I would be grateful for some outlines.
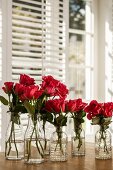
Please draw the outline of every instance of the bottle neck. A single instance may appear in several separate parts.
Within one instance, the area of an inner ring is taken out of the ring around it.
[[[82,129],[82,123],[78,122],[78,120],[74,118],[73,117],[74,130],[75,131],[80,130],[78,129]]]
[[[35,126],[40,127],[40,121],[41,123],[40,115],[36,114],[37,115],[28,115],[28,126]]]
[[[57,134],[58,133],[62,133],[62,127],[61,126],[57,126],[56,129]]]
[[[20,124],[20,117],[19,113],[11,112],[10,115],[10,122],[17,124]]]
[[[107,130],[109,127],[110,126],[104,125],[100,125],[100,131],[104,131],[103,132]]]

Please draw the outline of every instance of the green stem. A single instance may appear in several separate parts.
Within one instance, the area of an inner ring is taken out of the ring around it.
[[[40,141],[41,140],[38,140],[37,132],[36,127],[35,125],[35,131],[36,139],[36,143],[37,149],[42,158],[43,158],[44,154],[44,150]],[[38,141],[41,148],[42,152],[41,154],[41,152],[38,145]]]
[[[77,125],[76,124],[76,119],[72,120],[74,121],[74,129],[75,135],[74,139],[75,141],[78,140],[78,147],[77,145],[78,151],[79,151],[82,145],[82,139],[81,135],[82,129],[82,125],[81,124]]]
[[[56,151],[58,144],[60,147],[60,151],[61,149],[62,154],[64,154],[62,146],[62,131],[61,127],[57,127],[56,130],[58,138],[57,145],[56,143],[55,151]]]
[[[33,135],[34,131],[34,127],[32,133],[33,134],[31,134],[29,142],[28,150],[28,154],[27,161],[29,160],[31,154],[30,150],[31,152],[31,142]]]
[[[100,144],[101,144],[102,139],[104,142],[104,152],[110,153],[109,152],[107,147],[106,138],[106,130],[103,128],[101,128],[100,131],[101,136],[100,139]],[[99,144],[99,146],[100,149],[100,145]]]
[[[6,140],[5,152],[5,156],[9,156],[11,149],[11,143],[13,130],[13,126],[11,126],[11,129],[9,137],[7,141]],[[7,146],[9,143],[9,149],[7,153]]]
[[[43,122],[43,126],[44,138],[44,150],[46,150],[47,146],[47,142],[46,138],[45,127],[46,122],[44,120]]]
[[[12,140],[14,140],[15,150],[16,148],[17,159],[18,157],[18,151],[15,138],[15,133],[14,129],[15,131],[14,126],[14,122],[15,121],[11,120],[12,124],[11,125],[11,129],[9,137],[7,141],[6,140],[5,151],[5,156],[9,156],[9,155],[11,151],[12,145],[11,147]],[[7,153],[7,150],[8,145],[9,143],[9,149]],[[12,137],[13,134],[13,139]]]
[[[18,159],[18,151],[16,143],[15,136],[14,126],[14,122],[12,122],[13,130],[14,143],[16,151],[17,157]]]

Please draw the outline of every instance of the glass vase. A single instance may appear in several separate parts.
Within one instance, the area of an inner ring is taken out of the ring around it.
[[[60,162],[63,161],[67,161],[67,141],[68,143],[66,132],[65,134],[62,130],[62,128],[56,128],[56,131],[54,132],[53,133],[50,140],[50,161],[57,161],[55,162],[60,161]]]
[[[44,162],[44,140],[42,136],[41,137],[40,122],[39,117],[35,116],[37,117],[32,116],[34,117],[29,116],[28,125],[28,126],[25,133],[24,146],[24,162],[28,164],[39,164],[43,162]]]
[[[8,125],[6,133],[5,146],[5,158],[9,160],[22,160],[20,159],[24,158],[24,137],[23,130],[20,120],[20,115],[17,113],[10,113],[10,121]]]
[[[95,158],[98,159],[110,159],[112,158],[112,154],[111,139],[111,133],[106,129],[100,126],[100,130],[97,131],[95,135]]]
[[[82,125],[78,125],[80,126],[75,126],[73,132],[71,139],[71,146],[72,154],[71,152],[72,156],[84,156],[85,154],[85,132],[83,128],[82,129]]]

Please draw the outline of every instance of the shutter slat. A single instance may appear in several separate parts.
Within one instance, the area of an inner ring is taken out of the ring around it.
[[[38,54],[37,53],[29,52],[16,51],[13,50],[12,53],[12,55],[24,56],[28,56],[26,57],[30,56],[33,57],[37,57],[38,59]]]
[[[36,29],[37,28],[42,28],[42,26],[41,22],[39,23],[32,22],[34,23],[30,22],[25,22],[21,20],[14,20],[13,18],[12,23],[17,26],[18,24],[20,27],[20,24],[22,28],[22,26],[26,27],[29,26],[27,27],[32,27]]]
[[[35,41],[31,40],[24,39],[20,40],[22,39],[12,38],[14,44],[15,43],[19,43],[17,44],[22,43],[31,44],[35,45],[33,44],[38,45],[42,45],[42,42]],[[24,48],[25,48],[25,47],[24,46]]]
[[[38,2],[40,1],[36,2],[38,1],[26,0],[19,0],[19,2],[25,2],[36,5],[42,5],[44,3]]]
[[[13,6],[15,6],[20,7],[25,9],[25,8],[29,10],[30,9],[31,10],[35,10],[41,13],[42,12],[42,8],[40,8],[33,6],[22,4],[14,2],[13,1]]]
[[[16,14],[17,15],[18,14],[20,16],[25,15],[25,16],[38,17],[42,17],[42,14],[38,13],[34,11],[34,12],[27,11],[20,9],[19,10],[15,8],[13,8],[12,13],[13,11],[14,15]],[[13,17],[13,16],[12,15],[12,17]]]
[[[38,40],[42,40],[43,36],[34,35],[32,34],[33,35],[26,33],[27,34],[23,33],[13,32],[12,35],[13,37],[22,38],[20,37],[26,38]]]
[[[37,20],[38,19],[34,17],[29,15],[27,16],[20,15],[14,14],[13,13],[12,19],[14,20],[15,18],[15,22],[17,20],[18,21],[19,20],[30,21],[38,23],[38,22],[42,23],[42,22],[41,18],[40,20],[41,21]],[[42,19],[42,16],[41,17]]]

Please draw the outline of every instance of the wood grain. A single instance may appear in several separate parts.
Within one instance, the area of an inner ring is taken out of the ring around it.
[[[110,160],[96,160],[95,158],[94,145],[89,143],[86,143],[86,155],[81,157],[71,157],[70,148],[68,154],[68,160],[67,162],[63,162],[57,163],[49,162],[49,161],[39,165],[30,165],[24,164],[24,161],[13,161],[5,160],[4,155],[4,153],[0,153],[0,170],[37,170],[35,169],[40,170],[113,170],[113,163],[112,159]]]

